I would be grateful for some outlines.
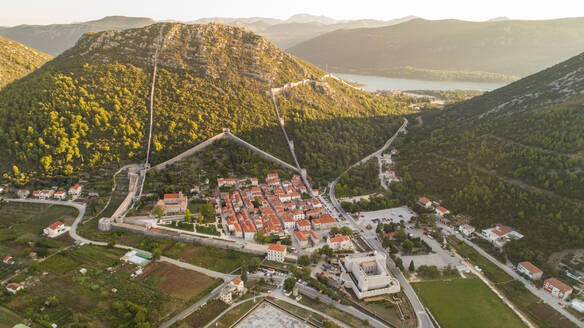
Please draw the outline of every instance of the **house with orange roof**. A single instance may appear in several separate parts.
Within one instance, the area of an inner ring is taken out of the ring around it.
[[[555,278],[549,278],[544,281],[543,289],[551,294],[556,297],[563,300],[567,299],[573,292],[573,288]]]
[[[68,194],[74,196],[79,196],[81,194],[82,188],[83,187],[78,184],[75,184],[69,188]]]
[[[543,271],[531,263],[531,262],[526,261],[518,263],[517,267],[517,271],[529,277],[530,280],[538,280],[542,278],[543,272]]]
[[[267,253],[267,260],[272,261],[280,262],[284,262],[286,255],[287,251],[287,247],[283,245],[280,244],[280,242],[275,243],[277,244],[272,244],[268,246]]]
[[[317,234],[314,231],[310,230],[306,230],[304,231],[295,231],[294,234],[296,240],[301,248],[304,248],[308,246],[310,241],[313,245],[315,245],[319,242],[319,238]]]
[[[327,245],[328,245],[334,250],[351,250],[353,249],[353,245],[349,237],[341,234],[337,234],[336,236],[332,237],[330,237],[327,241]]]
[[[306,220],[300,220],[296,222],[297,229],[301,231],[311,230],[311,225],[310,221]]]
[[[187,206],[188,202],[188,198],[180,192],[179,193],[169,194],[164,194],[163,198],[158,201],[156,205],[161,207],[166,215],[170,214],[183,213],[186,211]]]
[[[523,238],[523,235],[509,227],[501,224],[496,224],[494,228],[483,229],[480,235],[485,239],[489,241],[494,245],[498,247],[502,247],[505,243],[511,240],[517,240]]]
[[[334,218],[329,215],[322,215],[321,217],[313,219],[312,221],[312,225],[314,229],[314,230],[318,230],[329,229],[333,227],[337,226],[337,222]]]
[[[439,217],[443,217],[444,215],[451,214],[449,213],[451,212],[442,206],[440,205],[436,207],[435,212]]]
[[[422,207],[429,209],[432,207],[432,203],[429,198],[424,197],[420,197],[417,203],[417,204],[421,206]]]
[[[65,226],[63,222],[59,221],[57,221],[52,224],[44,229],[43,228],[43,233],[49,237],[51,238],[55,238],[68,231],[68,227]]]

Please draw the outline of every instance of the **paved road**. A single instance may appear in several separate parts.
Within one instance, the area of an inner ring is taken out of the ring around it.
[[[551,306],[572,322],[579,327],[584,327],[584,323],[580,321],[573,315],[557,303],[561,301],[542,289],[536,288],[532,283],[521,276],[508,266],[502,263],[478,246],[470,241],[463,238],[462,236],[458,235],[459,239],[463,240],[468,245],[472,247],[479,253],[515,279],[522,282],[529,291],[539,298],[545,303]]]
[[[393,274],[399,281],[402,289],[410,301],[415,311],[418,323],[418,327],[423,328],[429,328],[434,326],[422,303],[409,283],[405,278],[401,272],[395,265],[389,256],[387,258],[387,264]],[[387,254],[380,242],[376,239],[374,234],[368,234],[364,232],[348,213],[343,210],[335,195],[335,185],[341,176],[339,176],[334,181],[329,184],[329,197],[332,204],[346,221],[353,226],[354,230],[363,235],[363,239],[368,243],[371,248]],[[385,143],[383,147],[354,164],[345,171],[346,172],[355,166],[366,162],[370,159],[376,156],[380,156],[393,142],[399,133],[406,131],[408,120],[404,118],[404,122],[395,134]]]

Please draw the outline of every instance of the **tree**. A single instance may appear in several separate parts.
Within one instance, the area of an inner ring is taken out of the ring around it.
[[[242,271],[241,276],[241,280],[245,282],[247,282],[248,278],[247,276],[247,272],[246,271]]]
[[[261,264],[261,261],[256,257],[252,257],[249,262],[249,266],[248,267],[250,271],[250,272],[254,272],[258,270]]]
[[[284,281],[284,289],[288,292],[292,291],[296,283],[296,279],[292,277],[288,278]]]
[[[406,239],[402,244],[403,249],[405,253],[410,253],[412,251],[414,244],[410,239]]]
[[[157,205],[153,207],[152,214],[156,217],[160,219],[161,218],[164,216],[164,211],[161,206]]]
[[[267,241],[269,237],[265,236],[264,232],[258,231],[255,236],[254,239],[257,243],[261,244],[265,244]]]
[[[155,261],[160,259],[162,252],[160,248],[157,247],[152,250],[152,257]]]
[[[321,255],[318,251],[314,251],[311,255],[311,262],[315,264],[319,262],[321,257]]]
[[[333,250],[329,245],[325,245],[320,249],[320,253],[324,255],[331,256],[333,255]]]
[[[413,260],[411,260],[409,266],[409,272],[414,272],[415,270],[415,266]]]
[[[349,236],[352,236],[353,234],[353,230],[347,226],[342,226],[340,230],[341,234]]]
[[[297,261],[298,265],[302,266],[306,266],[310,265],[310,260],[309,256],[305,255],[300,255],[302,256],[299,256]]]
[[[185,221],[190,223],[191,221],[192,223],[192,216],[191,211],[187,208],[185,212]]]

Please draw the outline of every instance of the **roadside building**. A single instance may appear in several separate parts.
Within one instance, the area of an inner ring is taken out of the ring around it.
[[[417,203],[417,204],[423,207],[428,209],[432,207],[432,203],[429,199],[425,197],[420,197]]]
[[[30,195],[30,191],[25,189],[22,189],[17,191],[17,196],[21,199],[25,199]]]
[[[363,253],[350,255],[345,258],[341,267],[343,272],[342,276],[343,282],[346,287],[351,287],[356,296],[360,299],[368,297],[372,297],[384,294],[396,293],[400,291],[400,285],[398,280],[392,276],[387,268],[386,257],[383,253],[379,253],[376,251],[372,253]]]
[[[83,187],[78,184],[76,184],[69,188],[68,194],[72,196],[79,196],[81,194],[82,188]]]
[[[331,237],[327,240],[327,244],[334,250],[351,250],[353,249],[353,245],[349,237],[341,234],[337,234],[336,236],[332,237]]]
[[[542,278],[543,272],[543,271],[534,265],[530,262],[526,261],[522,262],[520,262],[517,266],[517,271],[529,277],[529,279],[534,280],[538,280]]]
[[[312,223],[314,230],[318,230],[329,229],[333,227],[337,226],[337,222],[334,218],[329,215],[324,215],[320,217],[312,220]]]
[[[184,213],[186,210],[188,202],[188,198],[182,194],[182,192],[172,194],[164,194],[163,199],[159,200],[156,205],[161,207],[166,215],[171,214]]]
[[[468,237],[472,235],[475,231],[475,228],[470,225],[466,224],[463,224],[459,226],[458,229],[464,236]]]
[[[511,240],[515,240],[523,238],[523,235],[515,231],[511,228],[500,224],[496,224],[495,227],[487,229],[482,229],[481,236],[485,239],[489,241],[498,247],[502,247],[505,243]]]
[[[62,191],[56,191],[53,196],[55,199],[64,200],[66,198],[67,194],[66,192],[61,190]]]
[[[218,178],[217,181],[218,187],[229,186],[227,187],[235,186],[237,182],[238,181],[234,178]]]
[[[62,234],[68,230],[64,223],[60,221],[57,221],[52,224],[43,230],[43,233],[47,236],[51,238],[54,238]]]
[[[280,262],[284,262],[286,255],[287,251],[287,247],[280,244],[280,242],[275,243],[277,244],[273,244],[269,245],[267,252],[267,260],[272,261]]]
[[[219,298],[224,302],[231,305],[234,296],[239,296],[245,294],[247,290],[244,285],[243,281],[239,276],[235,278],[221,290]]]
[[[560,299],[564,300],[568,298],[572,294],[573,288],[555,278],[549,278],[544,281],[543,289],[550,293],[554,296]]]

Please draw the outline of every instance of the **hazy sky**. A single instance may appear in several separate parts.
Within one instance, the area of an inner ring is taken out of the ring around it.
[[[339,19],[371,18],[384,20],[411,15],[432,19],[453,18],[478,21],[500,16],[507,16],[514,19],[549,19],[554,18],[584,16],[584,1],[580,0],[416,0],[295,0],[288,1],[268,0],[145,0],[0,0],[0,26],[9,26],[21,24],[36,24],[67,23],[97,19],[110,15],[143,16],[159,20],[174,19],[183,21],[212,16],[245,17],[259,16],[285,19],[296,13],[307,13],[327,16]]]

